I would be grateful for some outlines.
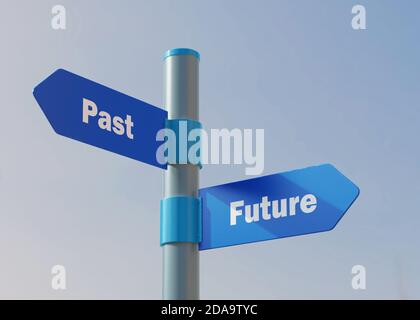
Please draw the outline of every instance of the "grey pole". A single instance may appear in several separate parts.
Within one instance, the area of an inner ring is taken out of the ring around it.
[[[166,52],[164,61],[165,79],[165,105],[168,112],[168,119],[185,119],[198,120],[199,92],[199,74],[198,70],[199,64],[199,55],[196,51],[189,49],[174,49]],[[163,245],[163,299],[199,299],[199,257],[198,244],[183,242],[181,243],[171,243]],[[165,173],[165,197],[178,196],[198,197],[199,166],[188,164],[169,165]]]

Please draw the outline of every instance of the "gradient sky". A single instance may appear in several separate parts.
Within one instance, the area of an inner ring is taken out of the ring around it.
[[[32,95],[33,87],[57,68],[63,68],[158,106],[163,106],[163,51],[176,47],[190,47],[200,51],[200,118],[206,128],[265,128],[265,175],[317,164],[332,163],[361,188],[360,197],[334,230],[330,232],[207,251],[201,254],[201,298],[236,299],[324,299],[420,298],[420,207],[418,203],[420,191],[419,149],[420,101],[420,3],[413,1],[290,0],[286,1],[169,1],[4,1],[0,2],[0,36],[3,41],[0,56],[1,113],[0,140],[0,298],[96,298],[159,299],[161,295],[161,249],[159,245],[159,201],[163,194],[163,174],[160,170],[117,155],[55,135]],[[201,187],[246,179],[244,166],[209,166],[201,171]],[[366,5],[368,30],[354,31],[351,27],[351,7],[356,4]],[[367,290],[357,292],[351,288],[351,267],[358,263],[367,268]],[[63,264],[67,271],[67,291],[51,290],[51,266]],[[51,29],[51,8],[58,3],[67,8],[67,30],[59,31]]]

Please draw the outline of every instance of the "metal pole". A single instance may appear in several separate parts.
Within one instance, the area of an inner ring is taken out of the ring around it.
[[[165,73],[165,105],[168,112],[168,119],[185,119],[198,120],[198,107],[199,103],[198,86],[198,77],[199,55],[196,51],[189,49],[174,49],[168,51],[165,55],[164,65]],[[163,245],[163,299],[199,299],[199,256],[198,245],[194,243],[180,242],[182,243],[171,243]],[[198,197],[199,169],[196,165],[186,164],[169,165],[165,173],[165,197],[178,196]]]

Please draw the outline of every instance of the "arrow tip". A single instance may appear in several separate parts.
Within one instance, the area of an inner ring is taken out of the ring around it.
[[[54,76],[63,72],[67,72],[67,71],[61,68],[58,68],[47,77],[43,80],[37,85],[35,86],[33,90],[33,94],[35,95],[35,94],[38,90],[41,85],[46,82]]]

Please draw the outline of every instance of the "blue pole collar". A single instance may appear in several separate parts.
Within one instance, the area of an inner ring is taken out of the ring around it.
[[[170,243],[186,242],[195,243],[200,243],[202,240],[202,214],[201,199],[188,196],[173,196],[161,200],[160,213],[160,242],[161,246]]]

